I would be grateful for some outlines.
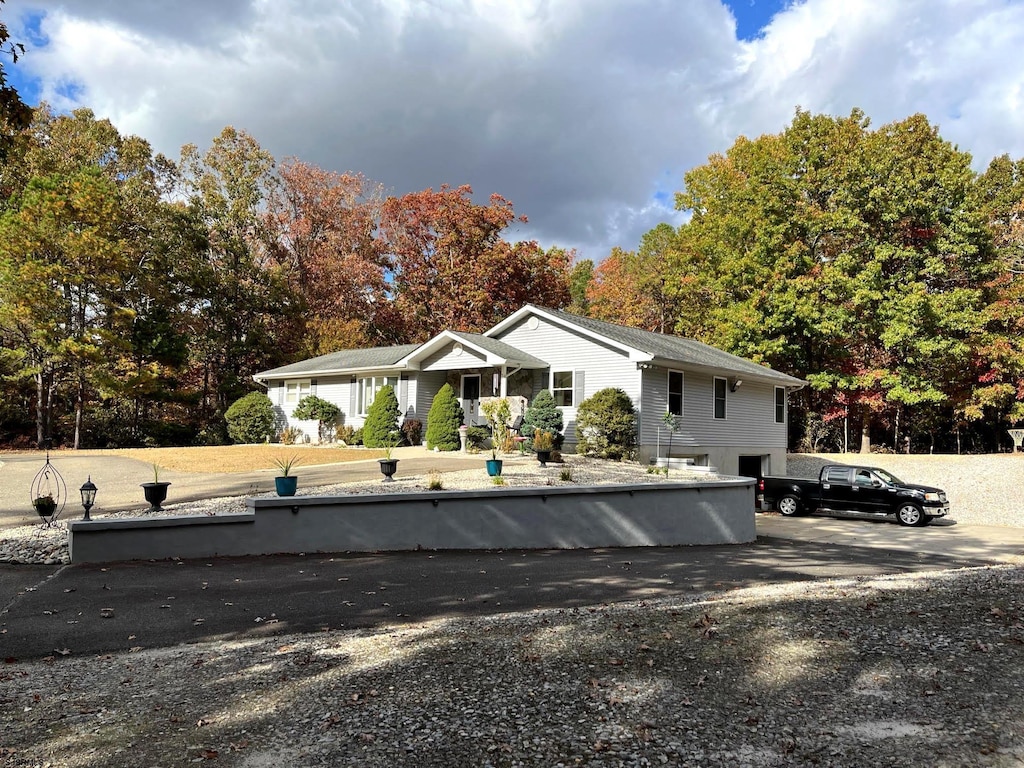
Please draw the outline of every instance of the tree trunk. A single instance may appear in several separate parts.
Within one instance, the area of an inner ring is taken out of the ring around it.
[[[74,450],[80,449],[83,418],[85,390],[85,383],[84,376],[79,374],[78,389],[76,400],[75,411]]]
[[[871,420],[869,416],[865,415],[862,424],[861,441],[860,454],[870,454],[871,448],[870,432]]]
[[[45,382],[44,372],[41,370],[35,375],[37,395],[36,411],[37,447],[43,448],[47,435],[47,416],[46,418],[48,404],[47,389]]]

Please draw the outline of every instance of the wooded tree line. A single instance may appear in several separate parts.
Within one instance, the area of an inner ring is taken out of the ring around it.
[[[994,450],[1012,445],[1005,430],[1024,419],[1024,161],[996,157],[982,174],[972,172],[970,155],[944,140],[923,114],[874,129],[860,110],[839,118],[797,111],[791,124],[780,134],[738,139],[729,150],[688,173],[675,205],[691,217],[678,229],[664,223],[646,234],[637,251],[616,250],[598,265],[577,265],[578,273],[590,272],[582,298],[594,317],[698,339],[807,380],[811,385],[793,398],[791,440],[816,449],[867,448],[870,440],[904,451],[908,438],[913,451]]]
[[[843,449],[852,434],[900,448],[909,436],[915,450],[993,450],[1007,443],[1005,427],[1024,418],[1024,301],[1024,162],[997,157],[982,174],[921,115],[874,130],[860,111],[840,119],[799,111],[784,132],[737,143],[686,175],[676,206],[692,215],[682,227],[660,224],[632,252],[616,249],[597,265],[566,250],[517,241],[514,206],[500,195],[476,204],[468,187],[447,187],[393,197],[358,173],[332,173],[293,158],[279,163],[245,132],[228,127],[205,149],[186,145],[177,161],[155,154],[143,138],[124,135],[86,109],[58,116],[42,106],[24,130],[8,131],[7,152],[0,165],[0,443],[106,445],[213,443],[226,439],[223,413],[253,386],[253,372],[343,348],[423,341],[444,328],[480,332],[528,302],[700,340],[808,380],[812,385],[793,398],[791,438],[818,449]]]
[[[490,326],[530,300],[559,307],[567,303],[571,252],[507,239],[517,217],[510,202],[495,194],[487,204],[474,203],[468,187],[432,189],[396,197],[357,174],[332,173],[294,159],[278,164],[251,135],[228,127],[204,150],[187,145],[176,162],[154,153],[144,138],[123,135],[85,109],[61,116],[38,108],[29,127],[18,133],[0,171],[0,442],[102,445],[215,443],[227,439],[223,415],[229,405],[254,387],[252,374],[290,361],[343,348],[423,341],[441,329],[476,330]]]

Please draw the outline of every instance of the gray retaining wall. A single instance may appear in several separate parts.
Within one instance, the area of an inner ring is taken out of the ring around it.
[[[107,562],[138,559],[191,558],[309,552],[361,552],[427,549],[547,549],[730,544],[751,542],[756,538],[753,480],[741,479],[712,482],[527,488],[423,493],[247,499],[248,513],[216,516],[169,516],[71,522],[68,529],[72,562]]]

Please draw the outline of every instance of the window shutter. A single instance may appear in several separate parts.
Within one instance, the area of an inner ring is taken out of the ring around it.
[[[355,416],[357,413],[357,391],[358,383],[357,379],[353,375],[350,382],[350,390],[349,417]]]
[[[398,397],[400,413],[404,416],[407,410],[408,398],[409,376],[408,374],[401,374],[400,376]]]
[[[574,407],[578,407],[585,397],[585,386],[584,382],[585,376],[585,371],[581,370],[574,370],[574,382],[573,405]]]

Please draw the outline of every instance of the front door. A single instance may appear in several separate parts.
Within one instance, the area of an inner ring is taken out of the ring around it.
[[[478,424],[478,418],[480,399],[481,378],[479,374],[473,374],[471,375],[463,375],[461,380],[462,384],[462,406],[464,413],[465,423],[470,426]]]

